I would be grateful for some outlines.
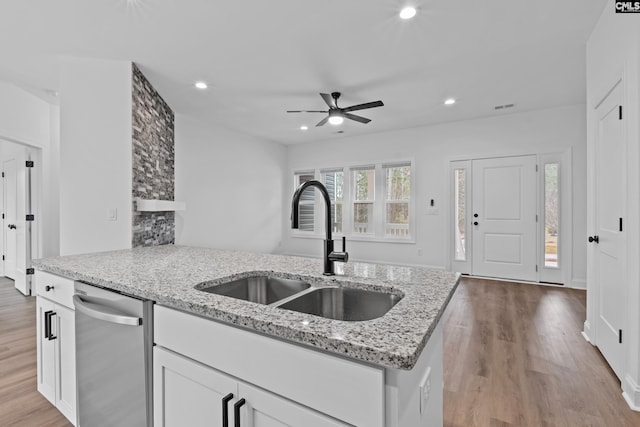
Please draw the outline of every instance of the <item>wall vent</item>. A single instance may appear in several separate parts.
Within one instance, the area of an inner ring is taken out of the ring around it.
[[[498,105],[494,106],[494,110],[500,110],[507,109],[515,107],[515,104],[511,103],[511,104]]]

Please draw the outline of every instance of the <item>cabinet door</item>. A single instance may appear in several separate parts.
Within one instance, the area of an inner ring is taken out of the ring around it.
[[[55,405],[56,376],[55,369],[55,340],[49,339],[49,330],[54,327],[49,327],[49,322],[50,314],[55,311],[54,304],[46,299],[37,296],[36,306],[37,312],[37,389],[48,400]]]
[[[56,346],[57,365],[58,369],[56,381],[56,406],[74,425],[76,421],[76,385],[75,362],[75,312],[63,306],[56,304],[53,318]]]
[[[181,427],[185,426],[196,427],[225,427],[222,422],[223,403],[222,398],[233,392],[233,398],[228,403],[229,427],[233,426],[233,405],[237,398],[237,382],[229,377],[211,368],[157,346],[154,349],[154,394],[154,427]]]
[[[318,412],[304,406],[299,405],[289,400],[266,391],[241,382],[238,389],[239,396],[247,401],[240,410],[240,427],[286,427],[293,426],[316,427],[345,427],[350,425],[341,422],[324,414]]]

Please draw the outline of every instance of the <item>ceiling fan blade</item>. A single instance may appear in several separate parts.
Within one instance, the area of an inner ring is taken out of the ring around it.
[[[320,95],[328,106],[331,108],[336,108],[336,105],[334,100],[330,94],[322,93],[320,93]]]
[[[384,105],[382,101],[374,101],[376,102],[372,102],[355,105],[349,107],[343,108],[342,107],[342,111],[347,112],[365,109],[379,107]]]
[[[370,122],[371,120],[367,118],[360,116],[348,113],[344,113],[344,117],[361,123],[366,124]]]
[[[329,116],[326,117],[319,122],[318,123],[316,126],[317,127],[322,126],[327,123],[327,122],[329,118]]]
[[[317,110],[288,110],[285,112],[290,113],[328,113],[327,111]]]

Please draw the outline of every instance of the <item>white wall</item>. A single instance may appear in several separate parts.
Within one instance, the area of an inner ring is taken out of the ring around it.
[[[277,250],[282,236],[284,173],[286,166],[286,150],[283,145],[260,140],[215,126],[202,123],[178,114],[175,123],[175,199],[186,202],[186,211],[176,213],[176,244],[262,252],[272,252]]]
[[[131,78],[131,62],[69,58],[61,58],[60,63],[60,254],[65,255],[79,253],[131,248],[132,175],[131,120],[132,111]],[[108,209],[117,209],[117,221],[107,221]]]
[[[624,297],[627,304],[626,311],[627,318],[624,327],[624,342],[626,350],[622,383],[625,398],[632,408],[640,411],[640,196],[640,111],[640,27],[637,14],[616,14],[613,7],[606,6],[587,44],[587,114],[589,154],[588,165],[593,165],[595,160],[593,153],[597,128],[596,107],[616,81],[623,77],[623,100],[624,132],[627,139],[627,208],[626,232],[627,244],[626,293]],[[599,314],[598,293],[606,291],[597,288],[590,272],[587,291],[587,318],[584,331],[591,341],[597,344],[596,318]],[[592,234],[595,229],[595,216],[590,214],[588,220],[588,229]],[[589,247],[589,265],[594,265],[594,247]],[[594,201],[590,196],[588,207],[588,213],[595,213]],[[594,176],[590,174],[590,188],[594,188],[595,182]]]
[[[449,185],[448,176],[449,160],[454,159],[495,156],[563,152],[571,147],[573,154],[573,271],[572,284],[579,286],[584,283],[586,264],[584,237],[586,233],[585,218],[586,142],[584,104],[517,114],[374,134],[359,137],[343,138],[318,143],[290,146],[287,177],[287,195],[293,194],[293,171],[340,166],[351,163],[364,164],[388,160],[415,159],[414,183],[416,191],[416,244],[396,243],[374,243],[350,241],[348,251],[352,259],[445,267],[448,262],[447,246]],[[288,221],[290,197],[286,196],[284,203],[285,230],[282,250],[286,253],[316,256],[322,256],[322,243],[316,239],[290,237]],[[429,198],[434,198],[439,209],[439,215],[424,215]],[[418,248],[423,249],[423,256],[418,255]]]
[[[58,185],[59,181],[59,108],[49,104],[41,99],[9,83],[0,82],[0,138],[8,141],[41,149],[40,164],[36,164],[34,172],[34,183],[40,195],[38,211],[39,215],[36,219],[36,228],[37,251],[33,252],[33,257],[48,256],[54,256],[59,254],[59,225],[58,221],[59,203]]]

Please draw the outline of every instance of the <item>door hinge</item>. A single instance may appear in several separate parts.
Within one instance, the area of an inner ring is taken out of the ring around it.
[[[619,120],[622,120],[623,118],[623,114],[622,109],[623,111],[622,105],[619,105]]]
[[[536,163],[535,169],[537,173],[538,171],[538,165]]]
[[[5,219],[5,215],[6,214],[2,213],[2,219]]]
[[[623,218],[619,218],[619,231],[622,232],[623,230]]]
[[[538,214],[536,214],[535,217],[536,222],[538,222]]]
[[[538,265],[535,266],[535,271],[538,272]]]
[[[5,174],[3,171],[1,174],[2,178],[6,177],[5,176]]]
[[[619,329],[619,343],[622,343],[622,329]]]
[[[35,218],[34,214],[27,214],[26,217],[26,221],[34,221],[35,219]]]
[[[2,259],[4,262],[5,258],[5,255],[2,255]]]
[[[34,167],[34,161],[30,160],[28,160],[24,163],[26,163],[26,167],[30,168],[33,167]]]
[[[35,273],[35,269],[33,268],[27,268],[26,270],[26,274],[29,275],[33,275]]]

